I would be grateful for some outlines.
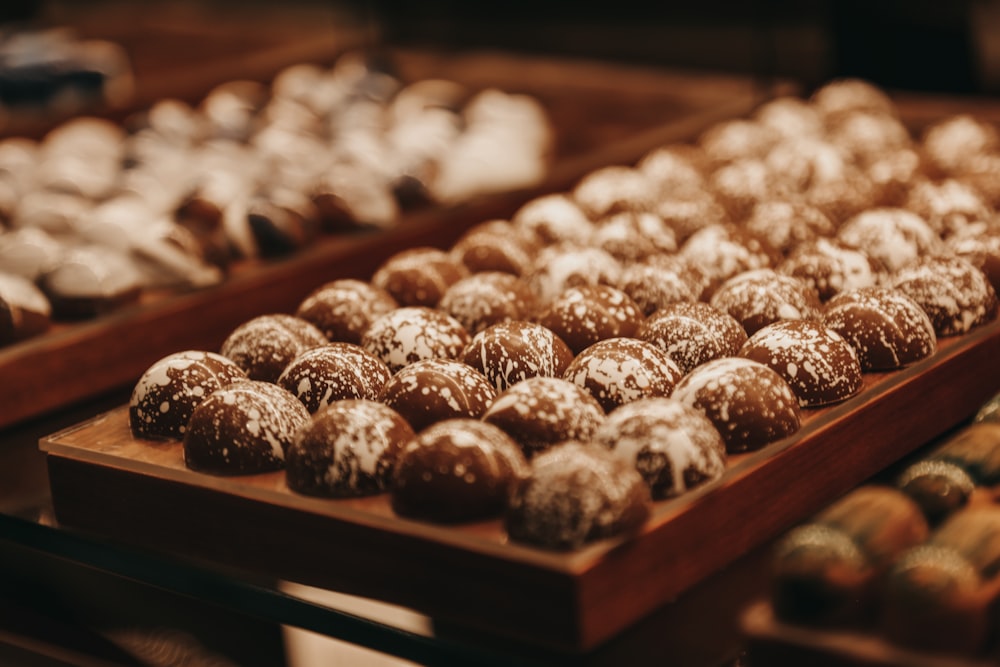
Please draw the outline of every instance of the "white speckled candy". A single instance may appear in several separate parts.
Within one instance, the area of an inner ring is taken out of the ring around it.
[[[597,221],[607,216],[629,211],[635,212],[651,210],[655,199],[655,191],[653,185],[644,172],[632,167],[612,165],[595,169],[583,176],[572,190],[572,197],[591,220]]]
[[[850,247],[863,251],[891,271],[895,271],[923,256],[942,253],[945,248],[942,240],[922,217],[906,209],[885,207],[872,209],[860,213],[847,220],[838,230],[836,238]]]
[[[993,319],[997,309],[997,295],[983,272],[962,258],[943,257],[926,257],[896,272],[890,282],[891,286],[901,291],[918,303],[927,312],[938,336],[948,336],[962,334]]]
[[[448,252],[434,247],[416,247],[401,251],[390,257],[377,268],[371,278],[372,285],[386,291],[402,306],[435,306],[448,288],[452,284],[469,274],[468,269]]]
[[[815,289],[821,302],[825,302],[840,292],[877,285],[881,276],[878,264],[863,251],[851,247],[833,238],[821,237],[796,246],[775,269],[781,273],[792,276],[807,283]]]
[[[482,417],[484,421],[498,426],[519,443],[529,457],[535,453],[545,449],[558,442],[575,439],[588,440],[605,418],[605,414],[599,403],[586,390],[567,380],[548,377],[533,377],[517,383],[498,395]]]
[[[502,272],[480,272],[459,280],[448,288],[437,307],[452,316],[463,325],[470,334],[474,335],[489,326],[505,320],[525,320],[533,316],[536,309],[536,299],[525,281],[514,275]]]
[[[882,370],[894,370],[929,356],[936,350],[936,337],[932,322],[919,304],[899,290],[882,287],[867,287],[841,293],[828,302],[822,318],[822,324],[838,333],[855,348],[863,371]]]
[[[308,350],[295,358],[285,369],[276,383],[298,397],[310,413],[314,413],[321,408],[336,401],[351,399],[361,399],[376,400],[383,387],[392,375],[388,367],[379,359],[360,346],[348,343],[333,343]]]
[[[670,267],[658,264],[635,263],[625,267],[616,286],[634,300],[646,316],[663,307],[680,301],[695,301],[697,297],[693,281],[688,278],[684,269],[680,266]]]
[[[710,305],[730,315],[739,322],[750,337],[762,327],[777,321],[818,317],[820,303],[816,291],[807,283],[791,276],[779,273],[769,267],[743,272],[730,278],[720,285],[709,301]]]
[[[286,478],[290,489],[302,494],[329,497],[350,497],[379,493],[387,490],[396,461],[405,444],[413,437],[414,432],[404,418],[389,407],[377,402],[363,399],[351,399],[332,402],[315,413],[309,422],[297,431],[286,453]]]
[[[614,410],[595,433],[594,440],[612,450],[615,455],[630,463],[644,477],[655,500],[676,497],[700,485],[719,478],[725,470],[727,455],[724,441],[716,428],[702,411],[679,401],[664,397],[652,397],[637,400]]]
[[[287,314],[278,313],[258,316],[236,327],[222,343],[220,353],[233,361],[245,371],[250,379],[275,382],[288,364],[300,354],[311,348],[328,344],[328,340],[318,328],[303,319]]]
[[[634,337],[644,319],[641,308],[624,292],[608,285],[584,285],[569,288],[552,301],[537,317],[538,322],[551,330],[577,354],[598,341],[614,337]]]
[[[330,341],[359,344],[362,336],[373,319],[398,307],[398,303],[384,290],[368,283],[351,279],[341,279],[323,285],[312,292],[302,301],[296,311],[296,315],[318,327]]]
[[[598,444],[569,441],[560,443],[537,455],[532,461],[529,476],[517,485],[512,495],[505,518],[505,525],[512,540],[552,549],[573,549],[593,540],[615,536],[639,528],[650,515],[652,504],[648,488],[636,469]]]
[[[538,254],[534,265],[527,277],[528,283],[542,305],[550,303],[569,288],[601,284],[612,285],[619,281],[622,268],[621,263],[613,256],[603,249],[569,244],[547,246]]]
[[[471,339],[469,334],[457,320],[441,311],[419,306],[398,308],[375,319],[362,337],[362,346],[385,363],[395,373],[408,364],[421,360],[434,358],[457,359]]]
[[[496,392],[485,376],[463,362],[447,359],[425,359],[406,366],[393,376],[384,386],[379,395],[379,400],[400,413],[417,432],[434,423],[447,419],[463,417],[479,418],[492,403]]]
[[[442,523],[465,521],[499,515],[506,506],[509,494],[514,484],[528,474],[528,464],[519,446],[502,429],[477,419],[457,418],[439,422],[423,430],[407,444],[401,453],[392,477],[391,501],[394,512],[402,516]]]
[[[194,410],[183,440],[185,464],[191,469],[221,475],[251,474],[276,470],[284,467],[285,453],[297,430],[310,420],[309,412],[296,397],[277,385],[261,381],[247,380],[234,383],[217,390],[204,399]]]
[[[772,266],[774,262],[773,250],[767,248],[761,240],[740,227],[730,224],[714,224],[703,228],[694,233],[684,242],[679,251],[682,258],[690,265],[698,267],[706,273],[711,290],[726,279],[744,271]]]
[[[728,314],[704,302],[693,301],[670,304],[653,313],[642,325],[636,335],[639,339],[652,343],[667,352],[683,373],[687,373],[697,366],[710,360],[728,356],[735,356],[739,349],[747,339],[746,331],[737,320]]]
[[[513,320],[493,325],[475,335],[462,354],[463,361],[483,374],[499,392],[523,380],[537,376],[560,377],[573,358],[573,353],[565,343],[549,329],[537,323],[519,320]]]
[[[727,452],[734,453],[758,449],[770,443],[795,433],[801,426],[801,416],[797,397],[784,379],[769,366],[741,357],[725,357],[702,364],[683,377],[675,388],[671,398],[701,409],[712,422],[725,440]]]
[[[682,375],[681,370],[665,351],[653,344],[632,338],[619,337],[600,341],[582,351],[568,366],[562,377],[585,389],[598,400],[607,413],[623,404],[651,396],[669,396]]]
[[[221,355],[207,351],[189,350],[169,355],[153,363],[141,376],[132,391],[129,403],[129,422],[132,433],[137,437],[159,439],[181,439],[185,434],[188,422],[195,407],[211,393],[236,381],[247,379],[246,374],[231,360]]]
[[[782,376],[795,393],[802,407],[816,407],[841,401],[859,392],[862,386],[862,371],[854,348],[836,332],[813,320],[782,320],[769,325],[756,332],[741,348],[739,355],[767,365]]]
[[[555,244],[566,242],[584,243],[592,230],[592,223],[569,193],[554,193],[535,198],[527,202],[518,209],[511,218],[511,224],[520,231],[527,232],[545,244]]]

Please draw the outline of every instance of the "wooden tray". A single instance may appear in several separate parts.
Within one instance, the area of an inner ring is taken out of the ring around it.
[[[754,547],[770,539],[908,453],[966,419],[997,390],[1000,373],[1000,322],[996,321],[965,336],[941,339],[935,355],[902,371],[866,375],[863,393],[841,404],[806,412],[801,432],[753,453],[733,457],[722,479],[676,500],[658,502],[651,519],[637,535],[600,542],[570,553],[555,553],[508,542],[498,519],[451,528],[395,518],[385,496],[353,500],[326,500],[299,496],[287,490],[282,473],[223,479],[186,470],[179,445],[136,440],[130,436],[125,406],[43,439],[57,521],[130,543],[264,573],[280,578],[392,602],[472,628],[562,650],[581,651],[593,648]]]
[[[394,229],[376,234],[326,237],[306,250],[281,260],[241,262],[223,284],[193,293],[147,293],[140,304],[88,322],[56,324],[48,333],[0,350],[0,429],[130,384],[155,360],[182,349],[216,350],[231,330],[251,317],[268,312],[291,312],[311,290],[332,279],[347,277],[368,279],[378,264],[392,253],[413,245],[449,246],[468,226],[495,217],[507,217],[527,200],[544,193],[569,189],[585,173],[604,165],[632,163],[649,150],[662,144],[686,140],[716,121],[748,113],[760,98],[753,82],[743,77],[709,76],[575,60],[545,59],[499,53],[431,54],[418,51],[390,51],[404,81],[436,76],[464,83],[474,90],[492,85],[508,91],[533,94],[548,108],[556,129],[556,148],[551,169],[544,182],[534,188],[482,197],[457,206],[408,212]]]
[[[747,608],[740,619],[741,629],[747,640],[747,649],[751,665],[808,665],[815,667],[995,667],[996,663],[989,660],[949,654],[918,652],[897,646],[877,636],[857,630],[816,628],[785,623],[776,619],[769,603],[761,600]]]

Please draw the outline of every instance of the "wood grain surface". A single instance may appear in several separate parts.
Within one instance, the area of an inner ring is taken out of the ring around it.
[[[656,503],[653,516],[637,534],[602,541],[565,554],[509,542],[498,519],[449,528],[395,517],[385,495],[349,500],[327,500],[301,496],[287,490],[282,473],[220,478],[185,469],[180,445],[133,439],[128,426],[125,406],[43,439],[58,522],[123,541],[290,580],[397,603],[471,628],[563,650],[583,651],[593,648],[758,545],[770,539],[908,453],[964,421],[997,390],[1000,373],[1000,322],[995,321],[964,336],[940,339],[935,355],[904,370],[866,375],[861,394],[835,406],[805,410],[802,430],[757,452],[732,457],[722,479],[679,498]]]

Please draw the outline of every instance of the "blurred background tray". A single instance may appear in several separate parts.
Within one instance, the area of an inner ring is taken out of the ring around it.
[[[420,51],[397,50],[389,53],[405,82],[437,76],[466,84],[475,91],[492,85],[508,92],[532,94],[547,108],[556,132],[556,147],[550,173],[536,188],[480,197],[457,206],[432,208],[405,213],[397,226],[385,232],[325,237],[306,250],[282,259],[239,262],[223,284],[192,293],[148,293],[139,304],[87,322],[55,325],[47,334],[0,349],[0,406],[0,429],[130,384],[155,360],[181,349],[216,349],[234,327],[256,315],[268,312],[291,312],[311,290],[331,279],[346,277],[368,278],[380,262],[394,252],[413,245],[448,246],[470,225],[495,217],[508,217],[520,204],[543,193],[567,189],[582,175],[602,165],[634,162],[648,150],[665,143],[687,139],[714,122],[747,113],[762,97],[754,81],[743,77],[713,76],[569,59],[550,59],[499,53],[433,54]]]
[[[270,576],[392,602],[477,630],[563,650],[588,650],[605,641],[714,572],[816,511],[844,492],[971,415],[995,391],[1000,365],[1000,321],[960,337],[940,339],[935,355],[902,371],[866,375],[863,393],[836,406],[805,411],[801,432],[754,453],[731,457],[724,478],[675,500],[657,502],[652,518],[637,535],[597,543],[569,553],[555,553],[508,542],[498,519],[450,528],[401,519],[392,514],[386,495],[350,500],[327,500],[300,496],[287,490],[282,473],[233,478],[214,477],[186,470],[179,443],[154,443],[131,438],[124,406],[43,439],[56,518],[62,526],[161,551],[266,574]]]

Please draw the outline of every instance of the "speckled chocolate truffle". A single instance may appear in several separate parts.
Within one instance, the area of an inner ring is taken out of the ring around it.
[[[449,359],[425,359],[408,365],[395,374],[384,386],[378,399],[401,414],[417,432],[434,423],[448,419],[461,417],[478,418],[490,407],[496,394],[495,389],[482,374],[464,363]]]
[[[644,477],[654,499],[672,498],[720,477],[726,469],[727,454],[725,444],[719,432],[701,410],[667,397],[652,397],[637,400],[612,411],[594,436],[594,441],[608,447],[615,455],[631,464]]]
[[[700,150],[692,146],[684,146],[677,144],[668,144],[654,148],[641,157],[635,167],[643,172],[654,187],[659,199],[669,197],[688,196],[705,190],[705,178],[702,172],[704,160]]]
[[[683,377],[670,397],[702,410],[715,426],[725,441],[727,452],[734,453],[755,450],[797,432],[801,425],[801,415],[797,397],[784,379],[769,366],[741,357],[725,357],[704,363]]]
[[[921,142],[925,158],[938,174],[949,175],[959,173],[966,170],[971,162],[980,156],[996,153],[1000,146],[1000,134],[994,126],[969,114],[963,113],[947,117],[929,126],[922,135]]]
[[[194,408],[212,392],[237,381],[248,379],[243,370],[228,358],[212,352],[196,350],[189,350],[171,354],[153,363],[140,377],[133,389],[129,403],[129,423],[131,431],[137,438],[182,440]]]
[[[444,250],[430,247],[414,247],[399,252],[386,259],[375,271],[370,279],[373,285],[388,292],[401,306],[435,306],[449,286],[469,274],[469,270],[459,261]]]
[[[738,118],[714,123],[700,135],[697,142],[704,152],[706,157],[714,168],[741,160],[763,158],[778,140],[780,135],[772,129],[751,119]]]
[[[579,244],[586,243],[594,225],[569,193],[553,193],[534,198],[520,207],[511,218],[511,223],[518,231],[529,233],[545,245],[552,245],[568,242]]]
[[[837,332],[854,347],[863,371],[881,371],[898,369],[928,356],[936,350],[936,336],[930,319],[919,304],[899,290],[875,286],[843,292],[827,303],[821,321],[825,326]]]
[[[515,384],[499,394],[482,417],[485,421],[501,428],[517,442],[529,457],[561,441],[574,439],[587,440],[591,438],[599,425],[604,421],[605,414],[599,403],[586,390],[567,380],[548,377],[534,377]]]
[[[947,239],[947,247],[957,256],[969,262],[981,270],[987,277],[995,291],[1000,290],[1000,225],[994,224],[988,226],[980,225],[972,225]]]
[[[309,421],[310,414],[297,398],[282,388],[269,382],[246,380],[232,383],[213,392],[195,407],[183,439],[184,462],[190,469],[221,475],[251,474],[279,470],[285,466],[285,453],[297,430]]]
[[[310,413],[314,413],[321,408],[336,401],[351,399],[376,400],[383,387],[392,375],[388,367],[379,359],[359,345],[337,342],[308,350],[293,359],[278,378],[277,384],[298,397]]]
[[[744,228],[730,224],[706,226],[688,238],[680,248],[679,254],[690,265],[699,267],[705,272],[707,286],[698,297],[706,301],[718,286],[727,279],[741,272],[754,269],[771,267],[780,261],[780,255],[764,241]]]
[[[677,302],[697,300],[696,293],[696,283],[690,276],[690,271],[678,259],[674,267],[661,262],[640,263],[630,264],[623,269],[619,281],[615,286],[629,296],[641,308],[644,315],[648,316],[657,310]]]
[[[275,382],[288,364],[299,355],[309,349],[327,344],[328,340],[318,328],[303,319],[288,314],[277,313],[258,316],[236,327],[221,344],[220,353],[233,361],[244,370],[250,379]]]
[[[782,274],[769,267],[740,273],[726,280],[714,293],[709,303],[719,310],[727,313],[739,322],[750,336],[763,327],[777,321],[818,317],[820,303],[816,291],[806,283],[788,275]]]
[[[908,130],[895,116],[883,113],[855,110],[844,113],[828,126],[828,133],[831,141],[848,153],[854,161],[860,164],[868,164],[879,157],[900,149],[909,148],[913,143]]]
[[[537,309],[536,297],[524,280],[512,274],[500,272],[479,272],[460,280],[448,288],[438,305],[438,309],[447,313],[463,325],[469,333],[473,335],[494,324],[504,321],[529,319],[534,316]]]
[[[375,319],[362,337],[362,347],[383,361],[394,373],[408,364],[421,360],[434,358],[457,359],[470,340],[469,334],[459,322],[444,312],[425,307],[414,306],[396,309]]]
[[[374,318],[400,307],[395,299],[384,290],[368,283],[353,279],[340,279],[325,284],[316,289],[305,298],[298,307],[295,314],[319,328],[330,341],[359,344],[362,336]]]
[[[657,311],[644,322],[637,333],[639,339],[652,343],[664,350],[685,374],[700,364],[717,358],[735,355],[747,339],[747,333],[740,323],[730,315],[704,302],[694,301],[671,304]]]
[[[573,351],[552,331],[538,323],[521,320],[512,320],[494,325],[476,334],[460,356],[463,361],[483,374],[498,391],[502,391],[515,384],[531,377],[560,377],[573,358]]]
[[[535,457],[531,462],[529,475],[515,486],[505,518],[505,527],[512,540],[551,549],[566,550],[578,548],[591,541],[625,534],[643,525],[651,513],[652,505],[648,487],[634,467],[597,444],[571,441],[559,444]]]
[[[897,271],[891,279],[890,286],[901,291],[919,304],[929,316],[939,337],[962,334],[993,319],[996,315],[997,305],[996,293],[983,272],[964,259],[948,256],[925,257]]]
[[[633,337],[644,320],[641,308],[625,292],[606,285],[594,285],[568,288],[538,315],[537,321],[557,335],[577,354],[598,341],[616,337]]]
[[[572,197],[589,219],[595,221],[624,212],[637,212],[650,210],[655,200],[655,189],[643,171],[630,167],[618,165],[612,165],[595,169],[582,177],[572,190]]]
[[[934,254],[941,254],[944,250],[943,242],[923,218],[905,209],[897,208],[879,208],[862,212],[848,220],[838,229],[836,238],[848,246],[863,251],[892,272],[921,257]]]
[[[474,226],[465,232],[452,246],[450,253],[472,273],[498,271],[520,276],[528,272],[541,245],[533,233],[526,232],[505,220],[491,220]]]
[[[571,244],[559,244],[545,247],[538,255],[531,271],[527,277],[529,285],[538,298],[541,305],[547,305],[571,287],[602,284],[613,285],[620,279],[622,264],[613,256],[605,250],[595,247],[588,247]]]
[[[659,396],[669,396],[682,375],[681,370],[665,351],[653,344],[633,338],[618,337],[602,340],[590,346],[577,355],[565,370],[562,377],[584,388],[596,398],[607,413],[620,405],[646,397]]]
[[[769,200],[756,203],[745,223],[748,230],[762,238],[772,247],[785,254],[801,244],[819,237],[831,236],[835,231],[835,226],[828,216],[818,209],[802,201],[778,200]]]
[[[675,252],[678,247],[674,230],[658,215],[648,212],[623,212],[604,218],[595,225],[589,244],[604,250],[616,258],[625,266],[633,262],[641,261],[651,256]]]
[[[850,247],[834,238],[820,237],[797,246],[776,268],[778,272],[797,278],[815,289],[821,302],[825,302],[840,292],[877,285],[884,273],[884,268],[862,250]]]
[[[802,407],[817,407],[842,401],[858,393],[862,387],[862,371],[855,349],[835,331],[824,326],[819,321],[798,319],[777,321],[762,328],[749,338],[740,351],[740,356],[765,364],[781,375],[792,389]]]
[[[817,109],[806,100],[792,95],[788,95],[775,98],[761,104],[752,115],[754,120],[778,133],[783,139],[820,137],[825,131],[822,117]]]
[[[496,516],[504,510],[513,486],[528,473],[528,464],[519,446],[505,433],[493,425],[474,419],[449,419],[430,426],[409,442],[401,453],[392,478],[391,503],[393,510],[401,516],[441,523],[455,523]]]
[[[286,480],[290,489],[304,495],[327,497],[353,497],[379,493],[388,490],[393,469],[404,445],[412,439],[414,432],[405,419],[389,407],[377,402],[364,399],[349,399],[330,403],[315,413],[310,420],[297,431],[286,453]]]
[[[908,193],[904,206],[923,218],[938,235],[946,239],[977,223],[986,223],[994,213],[981,194],[968,184],[955,179],[946,179],[938,182],[924,181],[914,185]]]
[[[46,296],[33,282],[19,275],[0,273],[0,346],[32,337],[45,331],[51,326],[52,309]]]
[[[850,77],[844,77],[827,82],[815,91],[809,100],[813,107],[826,119],[834,118],[846,112],[863,111],[887,114],[895,114],[895,106],[887,94],[880,87],[866,80]]]
[[[666,196],[657,203],[654,212],[659,216],[674,230],[678,244],[682,246],[690,237],[703,228],[732,222],[727,211],[714,195],[706,190],[702,190],[694,193],[685,193],[683,197],[679,196]]]
[[[758,159],[744,159],[724,165],[710,176],[709,185],[716,198],[726,210],[731,220],[739,223],[746,220],[756,205],[777,195],[782,195],[781,185],[765,162]]]

